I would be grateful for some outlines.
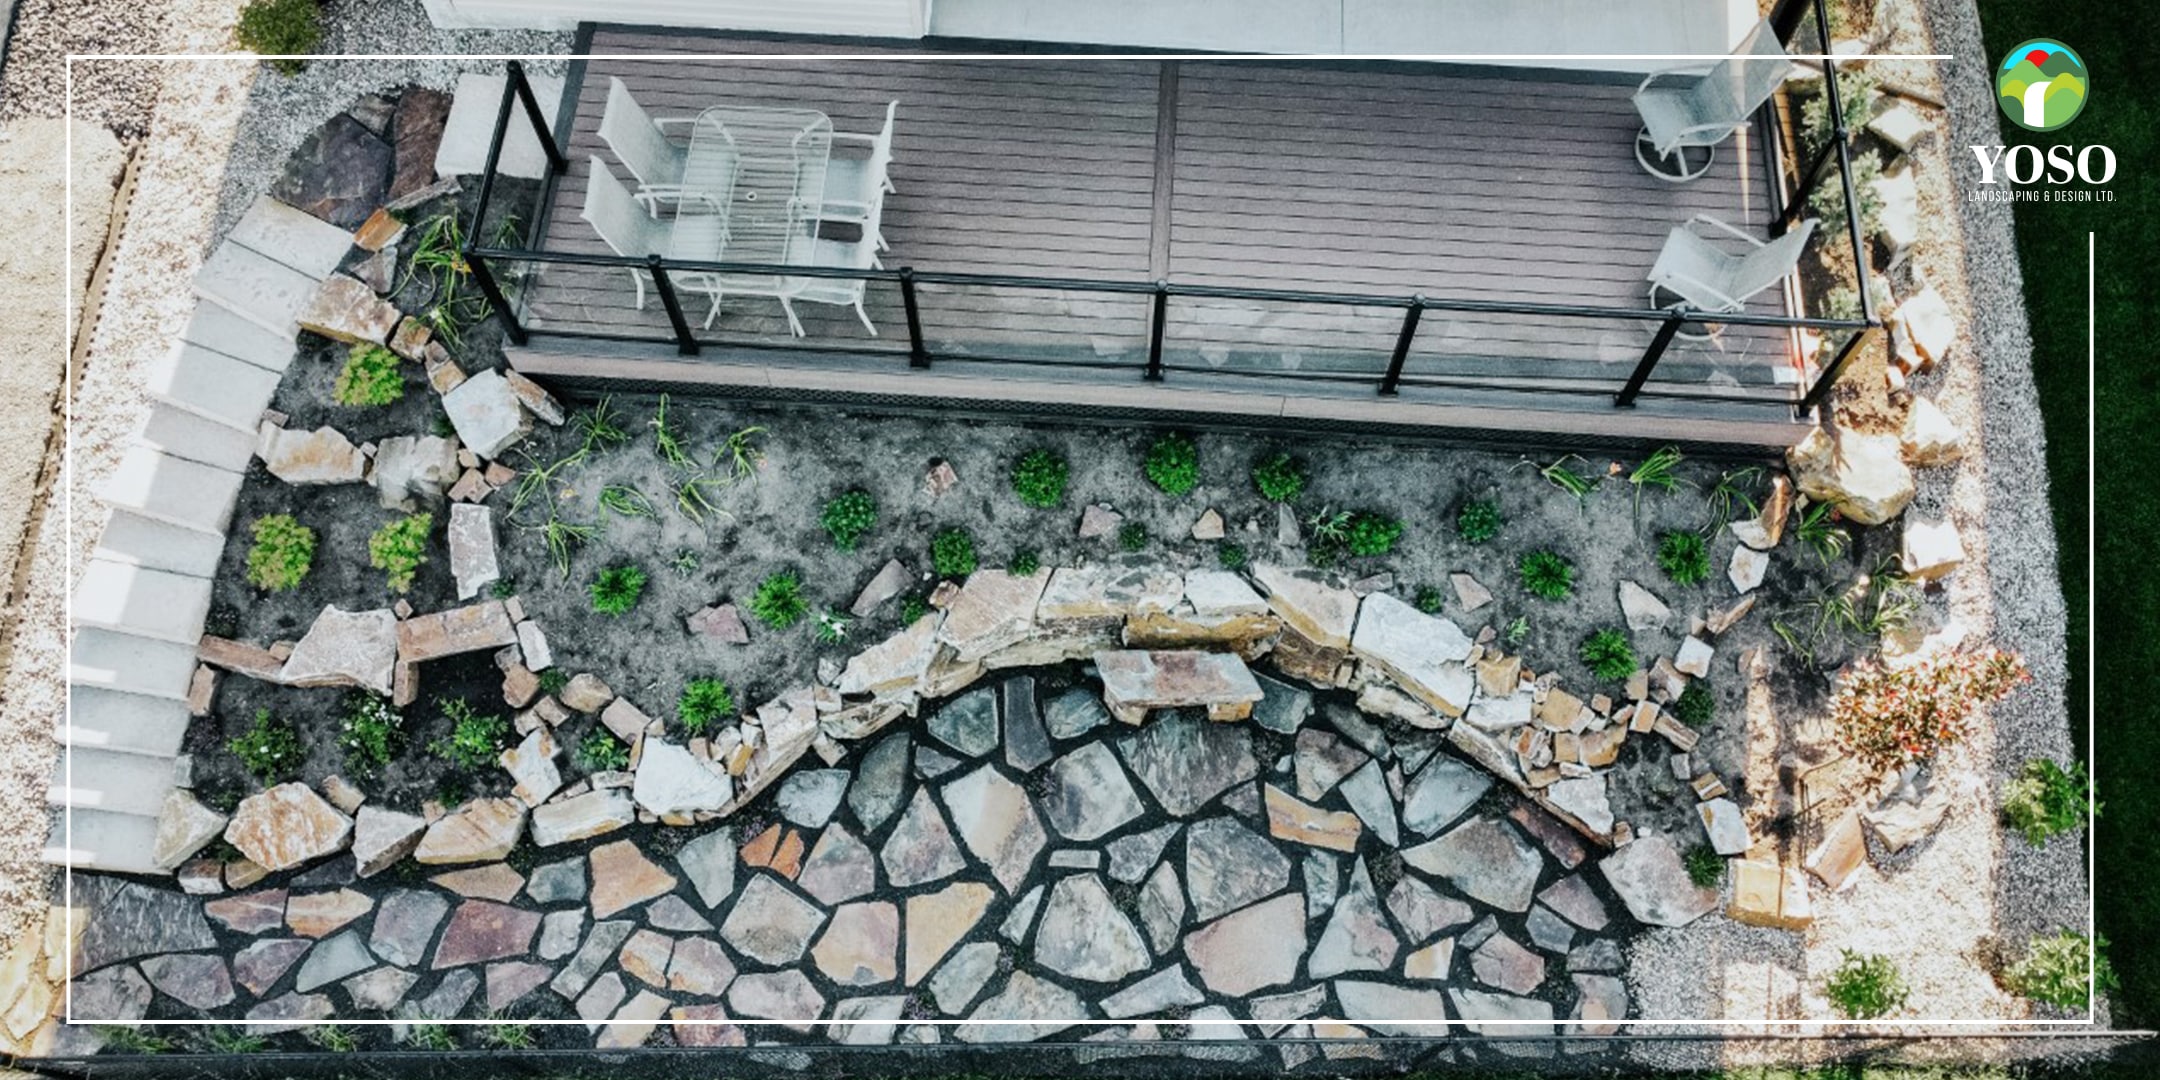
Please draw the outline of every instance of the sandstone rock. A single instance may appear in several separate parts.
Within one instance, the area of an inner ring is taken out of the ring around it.
[[[1241,997],[1265,988],[1290,983],[1297,975],[1306,942],[1306,905],[1302,896],[1290,893],[1237,911],[1185,935],[1183,950],[1204,986],[1224,996]]]
[[[427,829],[427,822],[419,816],[391,810],[375,805],[363,805],[358,809],[351,847],[357,876],[365,878],[381,872],[413,852]]]
[[[229,818],[201,805],[190,792],[176,788],[168,792],[159,814],[152,849],[152,858],[157,865],[168,869],[177,867],[225,831]]]
[[[956,829],[968,850],[990,867],[993,876],[1009,894],[1015,893],[1028,876],[1048,839],[1026,792],[999,772],[994,765],[986,764],[945,786],[942,793]]]
[[[906,899],[906,986],[916,986],[980,921],[996,894],[987,885],[961,881],[934,893],[913,895]],[[965,1005],[964,1001],[947,1010],[955,1012]]]
[[[398,620],[389,608],[348,612],[327,604],[280,668],[278,681],[288,685],[308,687],[333,686],[360,686],[385,696],[391,694],[393,670],[398,658]]]
[[[503,372],[503,378],[522,405],[536,417],[552,426],[560,427],[567,418],[562,406],[552,395],[537,383],[514,369],[505,368]]]
[[[1104,701],[1112,715],[1128,723],[1140,724],[1148,710],[1205,706],[1212,720],[1245,719],[1263,694],[1246,665],[1234,655],[1186,650],[1162,651],[1112,650],[1095,653],[1094,660],[1104,687]]]
[[[1206,541],[1222,539],[1225,534],[1224,522],[1221,513],[1210,507],[1200,517],[1191,528],[1192,539]]]
[[[560,694],[560,699],[565,706],[576,711],[589,714],[598,713],[614,700],[614,694],[607,684],[595,676],[588,673],[579,673],[571,678]]]
[[[850,613],[858,618],[867,617],[888,601],[906,591],[912,582],[912,577],[905,566],[897,559],[889,559],[858,595],[850,608]]]
[[[632,797],[640,807],[656,815],[684,814],[715,811],[727,805],[733,795],[733,785],[723,771],[690,753],[686,748],[653,738],[643,740]],[[626,703],[621,698],[609,710]]]
[[[242,800],[225,831],[225,838],[254,862],[273,872],[291,868],[344,849],[352,838],[353,821],[304,784],[295,782],[278,785]]]
[[[850,658],[837,684],[840,694],[890,696],[911,692],[921,685],[937,653],[941,614],[934,613],[923,616],[904,630]]]
[[[374,908],[374,901],[360,893],[347,888],[327,892],[305,893],[290,895],[286,906],[286,922],[292,931],[306,937],[322,938],[366,914]]]
[[[1457,599],[1458,606],[1466,613],[1475,612],[1490,603],[1493,598],[1491,592],[1469,573],[1456,572],[1450,574],[1450,582]]]
[[[1664,836],[1646,836],[1622,846],[1597,864],[1601,873],[1637,921],[1660,926],[1684,926],[1715,908],[1719,898],[1716,890],[1696,887],[1690,880],[1672,841]]]
[[[791,965],[801,959],[812,937],[827,919],[824,913],[768,875],[754,875],[720,929],[721,935],[734,950],[760,963],[772,966]]]
[[[1964,562],[1965,552],[1960,535],[1954,524],[1947,520],[1933,524],[1916,517],[1905,520],[1900,552],[1900,568],[1908,579],[1925,582],[1942,578],[1956,570]]]
[[[1913,475],[1902,459],[1898,437],[1842,431],[1834,435],[1819,428],[1787,453],[1788,465],[1800,492],[1815,501],[1835,504],[1845,517],[1861,525],[1880,525],[1897,517],[1913,499],[1915,491]]]
[[[1940,363],[1945,359],[1956,338],[1956,320],[1947,303],[1931,284],[1900,303],[1887,320],[1900,327],[1925,365]]]
[[[460,601],[471,600],[485,587],[501,579],[492,509],[482,505],[460,503],[451,506],[447,537],[451,568]]]
[[[1670,609],[1657,597],[1648,590],[1632,581],[1622,580],[1618,587],[1619,602],[1629,629],[1638,631],[1655,629],[1663,626],[1670,615]]]
[[[1714,649],[1706,642],[1695,636],[1689,636],[1683,642],[1673,663],[1674,668],[1681,673],[1698,678],[1708,678],[1710,664],[1714,657]]]
[[[474,374],[442,396],[441,400],[461,442],[485,459],[496,459],[531,432],[532,419],[512,385],[497,371],[490,369]]]
[[[301,328],[345,343],[381,345],[386,342],[402,315],[395,306],[380,298],[367,284],[347,274],[333,273],[323,280],[297,319]]]
[[[383,440],[377,448],[369,481],[377,490],[379,506],[410,512],[421,502],[436,503],[460,475],[455,441],[437,436],[397,436]]]
[[[1082,539],[1093,539],[1115,535],[1122,523],[1124,517],[1105,505],[1092,504],[1085,507],[1077,529],[1077,538]]]
[[[1726,911],[1732,919],[1743,924],[1789,930],[1804,930],[1813,922],[1812,906],[1805,874],[1797,869],[1789,869],[1773,861],[1735,859],[1729,863],[1733,885],[1733,898]]]
[[[1737,804],[1725,798],[1717,798],[1698,803],[1696,808],[1712,846],[1720,855],[1732,856],[1745,854],[1752,842],[1748,828]]]
[[[515,784],[513,794],[531,807],[538,807],[563,786],[563,780],[554,760],[558,749],[551,731],[543,725],[529,733],[517,746],[503,752],[498,759],[501,766],[510,773]]]
[[[1308,572],[1299,572],[1261,563],[1253,568],[1253,577],[1267,593],[1270,607],[1285,623],[1313,644],[1325,649],[1349,649],[1359,612],[1359,599],[1349,590],[1335,587]]]
[[[1057,760],[1048,768],[1048,789],[1041,797],[1042,808],[1054,829],[1066,839],[1085,843],[1101,838],[1140,816],[1145,811],[1130,781],[1106,742],[1091,742]]]
[[[591,874],[591,908],[596,919],[605,919],[623,910],[666,894],[675,888],[677,879],[654,863],[632,841],[622,840],[598,846],[588,854]]]
[[[897,976],[896,954],[899,946],[900,921],[897,907],[889,901],[868,901],[843,905],[834,911],[828,926],[811,951],[813,962],[826,977],[841,986],[872,986],[891,981]]]
[[[1446,879],[1466,896],[1503,910],[1523,913],[1529,909],[1543,859],[1515,829],[1493,818],[1478,818],[1454,829],[1439,838],[1402,852],[1405,862],[1421,871]]]
[[[1930,398],[1916,395],[1900,434],[1900,449],[1906,462],[1915,466],[1937,466],[1949,464],[1962,458],[1965,452],[1963,432]]]
[[[438,865],[501,861],[514,849],[526,823],[527,806],[515,798],[483,798],[470,801],[430,825],[414,853],[415,860],[423,864]]]
[[[431,967],[436,970],[524,955],[530,948],[539,929],[542,917],[540,913],[485,900],[466,900],[453,911],[432,959]]]
[[[1748,593],[1760,585],[1764,578],[1769,564],[1769,554],[1741,543],[1734,548],[1728,570],[1728,578],[1738,593]]]
[[[297,432],[264,421],[259,431],[257,453],[271,474],[284,482],[299,485],[316,485],[361,482],[369,462],[367,456],[343,434],[326,425],[311,432]]]
[[[1168,813],[1175,817],[1187,817],[1230,788],[1258,776],[1260,767],[1253,754],[1250,733],[1239,726],[1215,724],[1176,713],[1146,725],[1138,734],[1118,743],[1129,768]]]
[[[1821,842],[1804,858],[1803,867],[1833,892],[1842,890],[1852,879],[1857,870],[1866,860],[1866,846],[1858,811],[1847,811],[1828,827]]]
[[[1024,577],[997,570],[979,570],[970,575],[948,608],[937,639],[952,650],[956,661],[963,663],[980,659],[1024,639],[1033,625],[1037,603],[1052,574],[1046,567]]]
[[[1271,835],[1296,843],[1342,851],[1354,851],[1363,829],[1360,819],[1353,813],[1346,811],[1324,811],[1301,801],[1271,784],[1263,785],[1265,806]]]

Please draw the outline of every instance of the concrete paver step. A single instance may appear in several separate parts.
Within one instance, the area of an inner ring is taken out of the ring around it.
[[[101,809],[72,809],[56,817],[41,857],[49,864],[125,873],[166,874],[152,859],[157,829],[156,817]]]
[[[460,76],[435,161],[436,174],[443,177],[476,175],[483,171],[507,77],[500,74],[468,73]],[[537,180],[544,175],[548,162],[532,127],[520,110],[513,113],[498,161],[499,174]],[[542,114],[553,128],[566,85],[560,76],[529,75],[530,84]]]
[[[198,302],[187,328],[182,332],[183,339],[274,372],[283,372],[293,359],[296,349],[294,338],[296,327],[282,333],[274,332],[216,301],[206,299]]]
[[[168,757],[178,754],[191,719],[185,703],[173,699],[88,686],[71,686],[69,714],[55,735],[67,746]]]
[[[243,317],[275,333],[289,338],[297,335],[297,319],[317,289],[319,280],[242,245],[228,242],[215,249],[193,279],[193,287],[197,295],[215,301]]]
[[[157,816],[172,785],[175,764],[171,756],[139,754],[93,747],[72,746],[59,758],[48,793],[49,804]]]
[[[177,343],[149,368],[146,386],[155,398],[253,435],[277,387],[280,375],[185,341]]]
[[[94,558],[199,578],[214,577],[224,544],[222,537],[141,516],[125,509],[115,509],[93,554]]]
[[[211,600],[212,581],[102,559],[92,558],[73,596],[72,617],[75,624],[125,632],[186,645],[199,642]]]
[[[319,280],[334,270],[353,245],[353,234],[268,196],[261,196],[252,204],[228,236],[228,242],[238,243]]]
[[[244,472],[254,451],[256,435],[164,402],[154,402],[138,440],[169,455],[234,472]]]
[[[174,457],[148,447],[137,446],[126,451],[119,466],[101,488],[100,495],[108,502],[169,523],[209,533],[223,534],[230,519],[242,479],[241,474]]]
[[[195,641],[182,644],[101,628],[86,626],[76,629],[70,648],[68,680],[71,686],[103,688],[184,701],[197,662]]]

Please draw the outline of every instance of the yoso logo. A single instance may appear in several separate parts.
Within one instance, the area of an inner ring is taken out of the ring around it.
[[[1996,77],[1997,100],[2006,116],[2019,127],[2038,132],[2054,131],[2070,123],[2084,108],[2089,92],[2089,74],[2079,55],[2060,42],[2045,38],[2030,40],[2011,50],[2000,66]]]

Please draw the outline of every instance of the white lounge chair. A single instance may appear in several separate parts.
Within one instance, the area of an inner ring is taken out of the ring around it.
[[[663,125],[690,124],[695,118],[669,118],[657,121],[637,102],[620,78],[610,76],[608,93],[598,134],[638,184],[637,199],[650,205],[683,199],[686,148],[668,139]]]
[[[846,278],[791,278],[791,285],[779,298],[796,336],[804,336],[804,331],[792,305],[796,301],[842,306],[852,306],[868,332],[874,337],[879,335],[863,307],[868,280],[862,277]],[[866,270],[877,264],[875,245],[871,237],[867,234],[860,239],[853,241],[816,240],[811,250],[810,265]]]
[[[600,158],[589,157],[589,173],[580,215],[617,255],[641,259],[665,251],[670,235],[669,226],[654,217],[647,205],[640,202],[623,182],[616,178]],[[636,308],[643,310],[646,272],[639,268],[628,268],[636,290]]]
[[[1698,215],[1672,230],[1648,276],[1650,304],[1654,307],[1687,308],[1710,313],[1740,313],[1750,298],[1776,284],[1792,272],[1818,222],[1810,218],[1774,241],[1762,241],[1727,223],[1705,215]],[[1744,242],[1748,246],[1738,253],[1726,251],[1692,229],[1697,225],[1710,226]],[[1697,339],[1708,335],[1686,335]]]
[[[1791,63],[1769,22],[1763,19],[1730,57],[1707,68],[1681,68],[1653,73],[1642,82],[1632,99],[1644,123],[1636,141],[1636,155],[1644,170],[1661,179],[1681,183],[1705,174],[1715,159],[1715,146],[1743,127],[1790,73]]]
[[[820,214],[822,220],[856,224],[883,251],[887,246],[875,227],[880,217],[884,195],[896,191],[888,177],[898,100],[889,103],[883,128],[874,135],[835,132],[831,137],[835,144],[851,143],[868,147],[863,156],[834,154],[829,160],[825,174],[823,204]]]

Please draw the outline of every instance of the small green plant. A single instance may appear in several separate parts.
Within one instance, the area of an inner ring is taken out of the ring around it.
[[[1851,185],[1858,199],[1858,214],[1864,234],[1873,234],[1878,230],[1885,200],[1875,184],[1882,176],[1882,159],[1877,151],[1871,149],[1851,155]],[[1843,222],[1846,216],[1844,186],[1833,175],[1815,187],[1808,200],[1809,208],[1816,217],[1826,221]]]
[[[953,527],[937,533],[933,539],[931,552],[933,567],[939,576],[947,578],[960,578],[973,573],[978,568],[978,558],[971,534],[963,528]]]
[[[1698,888],[1714,888],[1723,880],[1727,869],[1726,860],[1708,843],[1699,843],[1692,846],[1684,853],[1683,860],[1684,867],[1691,882]]]
[[[1614,680],[1624,679],[1633,674],[1637,664],[1635,652],[1625,632],[1615,627],[1596,630],[1581,642],[1579,654],[1583,662],[1601,679]]]
[[[1526,616],[1518,616],[1508,624],[1507,628],[1501,635],[1501,639],[1509,648],[1516,648],[1522,645],[1529,635],[1530,626]]]
[[[1684,457],[1676,446],[1666,446],[1654,452],[1628,474],[1627,480],[1635,489],[1635,500],[1638,510],[1642,492],[1649,487],[1669,492],[1675,489],[1679,481],[1676,470]]]
[[[1056,507],[1062,502],[1068,482],[1068,463],[1062,455],[1045,448],[1036,448],[1023,454],[1014,462],[1010,482],[1016,494],[1025,505],[1040,508]]]
[[[1874,116],[1878,85],[1876,78],[1861,65],[1838,72],[1837,81],[1841,109],[1848,133],[1859,133]],[[1802,140],[1811,155],[1830,142],[1834,135],[1829,112],[1829,97],[1818,80],[1812,93],[1807,96],[1802,106]],[[1835,183],[1835,177],[1828,177],[1824,183]],[[1839,11],[1837,5],[1831,4],[1830,10]]]
[[[629,752],[627,747],[609,731],[602,727],[595,727],[577,745],[574,755],[577,766],[587,774],[626,770],[629,764]]]
[[[837,611],[829,610],[816,615],[814,633],[819,641],[826,644],[838,644],[846,640],[852,621],[849,617]]]
[[[2097,817],[2102,807],[2094,797],[2092,783],[2082,763],[2073,762],[2067,770],[2052,759],[2038,758],[2025,762],[2017,777],[2005,786],[2003,800],[2004,819],[2033,846],[2043,846],[2050,839],[2087,823],[2087,814]]]
[[[619,517],[657,518],[657,511],[650,499],[640,489],[630,485],[607,485],[602,488],[598,496],[599,507]]]
[[[697,464],[667,420],[669,397],[662,393],[658,399],[656,413],[649,425],[653,432],[655,453],[667,466],[686,471],[697,471]]]
[[[714,501],[708,490],[727,487],[729,481],[699,473],[684,477],[675,489],[677,510],[701,527],[711,515],[731,516]]]
[[[512,578],[504,577],[491,584],[488,591],[491,596],[496,599],[507,599],[517,596],[519,592],[516,582]]]
[[[1242,544],[1230,541],[1224,541],[1217,546],[1217,553],[1218,564],[1224,569],[1234,571],[1242,569],[1247,565],[1249,557],[1247,551]]]
[[[826,503],[819,522],[831,537],[835,547],[842,552],[854,552],[861,538],[876,526],[878,507],[875,498],[866,491],[852,490],[835,496]]]
[[[206,1047],[212,1052],[227,1054],[247,1054],[263,1052],[269,1046],[265,1037],[229,1027],[212,1026],[201,1030],[200,1034]]]
[[[261,55],[289,57],[267,61],[273,69],[289,76],[298,74],[305,66],[305,60],[289,58],[316,52],[322,40],[321,14],[316,0],[252,0],[241,11],[235,35],[242,48]]]
[[[1571,562],[1563,556],[1548,550],[1533,550],[1522,555],[1517,565],[1521,582],[1525,590],[1534,596],[1549,600],[1564,599],[1573,592],[1575,571]]]
[[[679,576],[689,577],[695,574],[701,565],[701,555],[694,549],[684,548],[678,550],[671,561],[670,565]]]
[[[1355,514],[1349,511],[1323,507],[1308,518],[1306,524],[1312,535],[1312,546],[1317,549],[1339,549],[1345,544]]]
[[[1859,661],[1840,678],[1830,707],[1841,745],[1868,767],[1886,770],[1933,757],[1940,749],[1961,741],[1971,731],[1974,713],[1981,705],[2000,700],[2032,676],[2016,654],[1991,649],[1942,653],[1906,667],[1890,668],[1868,660]]]
[[[342,405],[376,407],[392,405],[403,397],[404,387],[400,357],[383,346],[370,344],[354,344],[350,350],[333,386],[333,399]]]
[[[563,579],[569,578],[572,555],[597,535],[598,529],[593,525],[577,523],[555,515],[552,510],[545,521],[533,529],[542,535],[544,546]]]
[[[1430,585],[1423,585],[1416,590],[1413,603],[1418,610],[1426,614],[1437,615],[1441,613],[1445,604],[1445,593],[1437,587]]]
[[[467,768],[478,769],[496,764],[510,732],[510,726],[501,716],[480,714],[465,699],[442,700],[440,707],[442,715],[452,723],[451,734],[433,741],[429,750],[438,757]]]
[[[638,566],[626,564],[602,569],[590,584],[589,591],[591,607],[597,613],[613,617],[624,615],[636,607],[648,578],[645,571]]]
[[[1014,552],[1008,562],[1007,571],[1014,576],[1025,577],[1033,575],[1040,567],[1039,555],[1032,549],[1019,549]]]
[[[900,620],[904,626],[911,626],[929,613],[930,607],[926,598],[918,594],[912,594],[902,598],[900,609]]]
[[[725,472],[724,481],[730,484],[753,478],[764,458],[764,452],[756,442],[767,430],[761,426],[751,426],[732,432],[714,455],[713,466]]]
[[[573,428],[581,437],[583,450],[588,453],[612,448],[629,442],[631,434],[620,426],[619,415],[613,407],[611,397],[603,397],[589,409],[577,413],[572,420]]]
[[[309,571],[316,546],[316,535],[313,529],[300,525],[291,515],[277,514],[259,518],[252,523],[251,530],[254,540],[247,557],[246,578],[252,585],[270,592],[287,591],[298,587]]]
[[[1475,545],[1486,543],[1496,537],[1505,523],[1497,501],[1488,498],[1465,501],[1458,509],[1456,523],[1458,534],[1464,542]]]
[[[1843,949],[1841,962],[1825,981],[1825,995],[1842,1014],[1853,1019],[1872,1019],[1885,1016],[1904,1007],[1908,996],[1905,980],[1891,959],[1880,955],[1858,953]]]
[[[1144,459],[1143,470],[1150,482],[1165,493],[1175,496],[1187,493],[1197,485],[1199,478],[1199,467],[1196,447],[1186,435],[1173,432],[1160,437],[1150,446]]]
[[[346,771],[362,779],[374,777],[390,762],[402,737],[402,719],[388,700],[370,693],[356,692],[350,697],[348,708],[341,723],[338,741],[342,750]]]
[[[799,622],[808,612],[808,602],[803,593],[801,580],[794,571],[780,571],[769,575],[758,584],[748,603],[751,615],[774,629],[785,629]]]
[[[1698,679],[1690,681],[1670,707],[1677,720],[1692,728],[1705,728],[1714,720],[1716,708],[1715,694],[1708,688],[1705,680]]]
[[[1850,536],[1838,523],[1841,517],[1833,503],[1815,503],[1804,509],[1794,524],[1795,533],[1801,545],[1814,552],[1822,564],[1827,566],[1844,555],[1850,543]]]
[[[304,754],[298,736],[290,725],[274,719],[267,708],[258,708],[255,713],[252,725],[244,732],[227,743],[228,748],[241,762],[245,769],[266,787],[291,779],[299,774]]]
[[[678,719],[684,731],[693,736],[700,736],[717,723],[722,723],[735,714],[736,707],[731,688],[720,678],[697,678],[687,681],[678,699]]]
[[[1403,531],[1403,524],[1398,520],[1373,513],[1359,513],[1354,515],[1348,527],[1345,543],[1348,553],[1354,556],[1367,557],[1383,556],[1392,552]]]
[[[406,1037],[408,1042],[417,1049],[436,1052],[446,1052],[456,1050],[456,1045],[448,1025],[440,1023],[418,1023],[408,1028]]]
[[[2034,939],[2026,957],[2005,970],[2002,981],[2008,991],[2035,1001],[2065,1009],[2084,1009],[2090,1005],[2095,982],[2102,991],[2116,989],[2117,978],[2104,953],[2107,945],[2105,937],[2095,938],[2064,928],[2051,936]]]
[[[1662,534],[1657,551],[1657,564],[1675,584],[1682,586],[1696,585],[1709,577],[1711,568],[1704,538],[1699,532],[1676,530]]]
[[[558,695],[567,687],[570,677],[561,666],[554,666],[538,673],[538,685],[543,694]]]
[[[531,1050],[538,1044],[530,1026],[523,1023],[504,1021],[482,1025],[480,1029],[480,1038],[486,1045],[505,1050]]]
[[[1744,517],[1753,518],[1761,512],[1754,493],[1760,488],[1763,471],[1762,467],[1751,465],[1723,472],[1706,497],[1710,517],[1701,531],[1706,537],[1713,536],[1731,522]]]
[[[1577,455],[1569,454],[1539,469],[1539,474],[1550,483],[1577,499],[1580,509],[1586,510],[1589,499],[1603,479],[1603,475],[1578,473],[1570,466],[1570,462],[1586,463]]]
[[[357,1051],[359,1044],[357,1039],[348,1028],[333,1024],[312,1026],[303,1030],[303,1036],[311,1043],[323,1050],[334,1053],[352,1053]]]
[[[1251,473],[1255,487],[1266,500],[1277,503],[1293,502],[1305,489],[1307,478],[1303,465],[1290,454],[1280,452],[1256,462]]]
[[[1128,553],[1135,553],[1145,550],[1149,540],[1149,533],[1145,525],[1136,521],[1128,521],[1121,525],[1118,534],[1118,545],[1121,550]]]
[[[426,561],[426,546],[433,519],[431,514],[421,513],[400,518],[385,524],[371,535],[368,544],[371,566],[386,571],[388,588],[402,594],[409,589],[420,565]]]
[[[448,348],[457,349],[464,329],[490,314],[484,297],[459,293],[473,271],[465,255],[464,218],[453,210],[434,215],[413,232],[406,285],[423,274],[430,281],[430,299],[418,316]]]

